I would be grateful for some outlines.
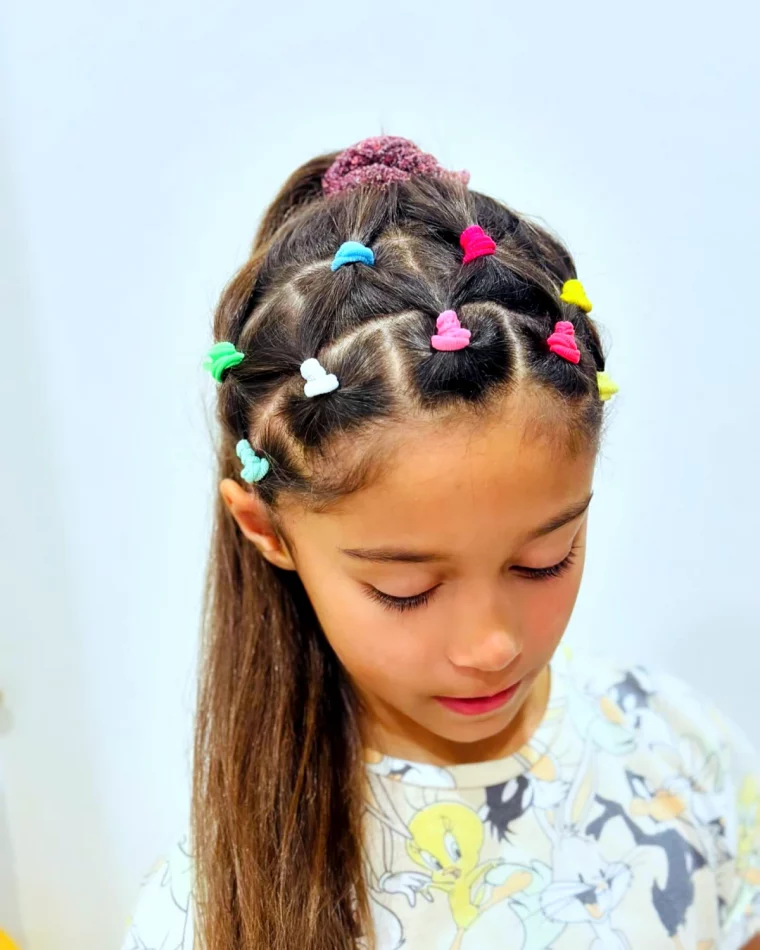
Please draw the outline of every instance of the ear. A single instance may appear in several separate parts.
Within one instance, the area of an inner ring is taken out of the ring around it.
[[[288,570],[296,570],[295,562],[284,541],[277,532],[272,522],[270,514],[265,504],[256,493],[249,491],[232,479],[222,479],[219,486],[220,494],[241,531],[257,548],[266,559],[275,566]]]

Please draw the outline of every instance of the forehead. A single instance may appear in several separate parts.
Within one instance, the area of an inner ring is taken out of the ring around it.
[[[591,489],[595,456],[593,448],[573,453],[538,435],[534,423],[528,424],[518,416],[492,413],[482,418],[416,421],[395,434],[392,443],[387,443],[379,476],[366,487],[347,496],[321,514],[306,514],[303,521],[326,539],[340,546],[381,546],[389,544],[448,551],[454,556],[469,546],[495,538],[519,540],[563,510],[586,499]]]

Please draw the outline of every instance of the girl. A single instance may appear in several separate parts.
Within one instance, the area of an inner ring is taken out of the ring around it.
[[[341,950],[345,948],[472,950],[760,947],[760,778],[747,742],[717,712],[671,678],[572,659],[557,650],[580,588],[594,469],[605,405],[616,390],[571,255],[554,236],[491,198],[469,189],[467,172],[449,172],[408,140],[384,136],[315,159],[294,172],[263,218],[250,259],[223,292],[205,365],[219,385],[219,490],[207,595],[206,636],[197,717],[191,834],[147,880],[124,950]]]

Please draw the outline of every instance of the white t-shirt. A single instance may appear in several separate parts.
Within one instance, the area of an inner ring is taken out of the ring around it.
[[[516,754],[500,760],[444,768],[367,753],[370,794],[366,810],[366,871],[379,950],[614,950],[708,950],[739,950],[760,928],[760,767],[745,737],[685,685],[672,678],[561,655],[552,661],[552,687],[546,715],[531,740]],[[192,950],[192,860],[184,841],[147,878],[123,950]]]

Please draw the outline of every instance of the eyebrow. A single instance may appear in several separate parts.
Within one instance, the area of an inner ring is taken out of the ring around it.
[[[355,549],[340,549],[343,554],[356,559],[377,562],[429,563],[439,563],[449,559],[449,556],[440,553],[415,551],[397,548],[359,548]],[[531,541],[549,534],[578,518],[585,513],[589,506],[593,496],[593,491],[585,500],[570,507],[531,532],[527,540]]]

